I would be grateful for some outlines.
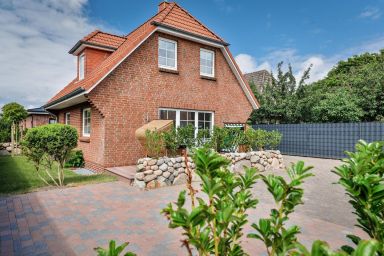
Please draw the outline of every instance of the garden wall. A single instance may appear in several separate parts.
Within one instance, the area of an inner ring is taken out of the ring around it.
[[[3,150],[9,152],[7,153],[11,153],[12,150],[11,143],[0,143],[0,150]],[[19,146],[15,144],[15,146],[14,153],[18,155],[19,154],[21,154],[21,150]]]
[[[186,168],[186,164],[183,157],[176,157],[172,158],[166,157],[161,157],[157,159],[147,158],[139,159],[137,163],[137,171],[135,175],[134,185],[143,188],[153,188],[183,184],[187,182]],[[224,153],[223,156],[229,159],[232,163],[230,167],[231,170],[236,173],[243,173],[244,166],[251,167],[256,167],[259,171],[274,170],[284,168],[282,155],[281,155],[280,151],[267,150],[269,151],[259,151],[244,153]],[[197,182],[198,178],[194,172],[195,166],[191,157],[188,157],[187,163],[191,170],[192,170],[193,180]]]

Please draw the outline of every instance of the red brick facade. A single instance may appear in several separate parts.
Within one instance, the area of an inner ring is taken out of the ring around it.
[[[84,54],[85,56],[85,65],[84,72],[85,76],[88,74],[101,64],[104,60],[110,56],[111,52],[92,48],[86,48],[78,55]],[[79,61],[78,60],[77,65],[79,65]],[[79,67],[77,67],[77,70],[79,70]]]
[[[224,122],[246,122],[252,110],[251,105],[220,49],[210,48],[200,44],[156,32],[150,37],[126,59],[92,91],[87,95],[89,103],[61,110],[58,115],[59,123],[65,123],[64,116],[66,112],[71,112],[71,124],[78,129],[80,137],[79,148],[83,150],[87,164],[94,169],[99,169],[103,167],[130,165],[135,163],[138,158],[143,157],[144,151],[140,144],[135,137],[135,131],[149,120],[158,119],[159,108],[168,108],[214,111],[214,124],[222,127]],[[177,41],[177,73],[164,72],[158,68],[158,40],[159,36]],[[215,51],[215,80],[208,80],[200,76],[200,48],[207,48]],[[82,109],[91,105],[91,134],[88,140],[82,137]],[[87,61],[91,61],[90,57],[86,55]]]

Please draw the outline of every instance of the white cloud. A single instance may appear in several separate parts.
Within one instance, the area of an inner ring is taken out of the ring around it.
[[[239,66],[242,72],[245,73],[249,73],[257,70],[261,70],[265,69],[269,71],[271,70],[271,67],[268,62],[263,62],[262,64],[258,65],[257,64],[256,59],[250,55],[246,54],[240,54],[235,57],[236,62]]]
[[[28,107],[33,106],[37,107],[43,104],[59,90],[75,77],[75,60],[73,56],[68,54],[68,50],[80,39],[86,34],[92,31],[96,26],[89,21],[84,14],[83,10],[88,0],[2,0],[0,4],[0,48],[2,52],[0,56],[1,67],[0,72],[0,105],[12,101],[17,101]]]
[[[374,20],[380,18],[381,16],[381,12],[379,8],[375,7],[367,7],[360,13],[359,17],[362,18],[366,18]]]
[[[324,78],[327,74],[340,60],[344,60],[354,55],[369,52],[378,52],[379,50],[384,48],[384,37],[380,37],[375,39],[345,50],[341,53],[330,56],[326,56],[318,54],[301,55],[296,49],[290,48],[280,49],[271,51],[265,56],[259,59],[264,64],[258,66],[254,57],[247,54],[239,54],[235,58],[239,65],[241,70],[246,73],[258,70],[265,69],[263,66],[273,67],[266,70],[271,70],[276,73],[277,64],[282,61],[286,64],[290,63],[293,69],[296,78],[300,79],[305,70],[312,65],[310,77],[306,82],[312,82]],[[283,67],[287,69],[287,66]]]

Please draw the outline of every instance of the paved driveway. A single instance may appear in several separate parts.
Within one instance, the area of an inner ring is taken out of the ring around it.
[[[148,191],[142,191],[118,180],[118,182],[99,184],[63,189],[58,189],[8,197],[0,197],[0,236],[1,248],[0,255],[95,255],[93,248],[99,245],[105,246],[110,239],[114,239],[119,242],[130,241],[129,248],[140,255],[186,255],[184,249],[180,247],[180,233],[176,230],[167,229],[167,222],[164,217],[160,215],[160,211],[167,203],[176,199],[179,191],[185,186],[176,186]],[[352,227],[355,221],[342,189],[337,185],[332,185],[336,180],[336,176],[329,170],[341,162],[330,160],[285,156],[285,164],[302,158],[309,165],[314,165],[316,177],[312,177],[305,185],[305,205],[299,207],[298,211],[293,215],[291,221],[302,227],[301,241],[307,244],[316,239],[326,240],[335,248],[346,243],[345,234],[358,231]],[[259,182],[254,189],[256,196],[261,200],[255,211],[250,212],[251,223],[262,216],[266,216],[273,205],[273,201],[266,190],[263,183]],[[244,246],[251,255],[262,255],[264,251],[262,244],[254,240],[245,239]]]

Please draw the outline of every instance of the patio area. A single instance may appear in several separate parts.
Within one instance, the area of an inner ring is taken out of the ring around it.
[[[160,210],[168,203],[176,200],[179,191],[184,189],[184,185],[167,187],[154,190],[146,191],[130,186],[126,182],[119,181],[111,183],[96,184],[64,189],[58,189],[0,198],[0,255],[95,255],[93,248],[99,246],[106,247],[109,240],[114,239],[119,243],[129,241],[128,249],[140,255],[185,255],[185,249],[180,247],[180,231],[168,229],[165,217],[160,215]],[[341,162],[334,160],[284,156],[284,160],[286,165],[293,161],[304,160],[306,164],[315,166],[314,172],[316,176],[309,179],[305,186],[304,205],[299,207],[297,211],[292,215],[292,222],[302,227],[302,233],[299,237],[301,241],[307,245],[311,244],[313,240],[319,239],[328,241],[333,248],[337,248],[342,245],[348,243],[345,234],[358,231],[354,228],[355,220],[342,188],[331,183],[336,181],[336,176],[329,171]],[[255,195],[260,201],[256,209],[249,214],[251,223],[268,214],[273,202],[264,185],[259,180],[254,189]],[[244,239],[243,245],[249,254],[256,255],[262,255],[264,251],[263,245],[255,240]],[[245,234],[251,231],[248,224]],[[199,187],[197,182],[194,187]]]

